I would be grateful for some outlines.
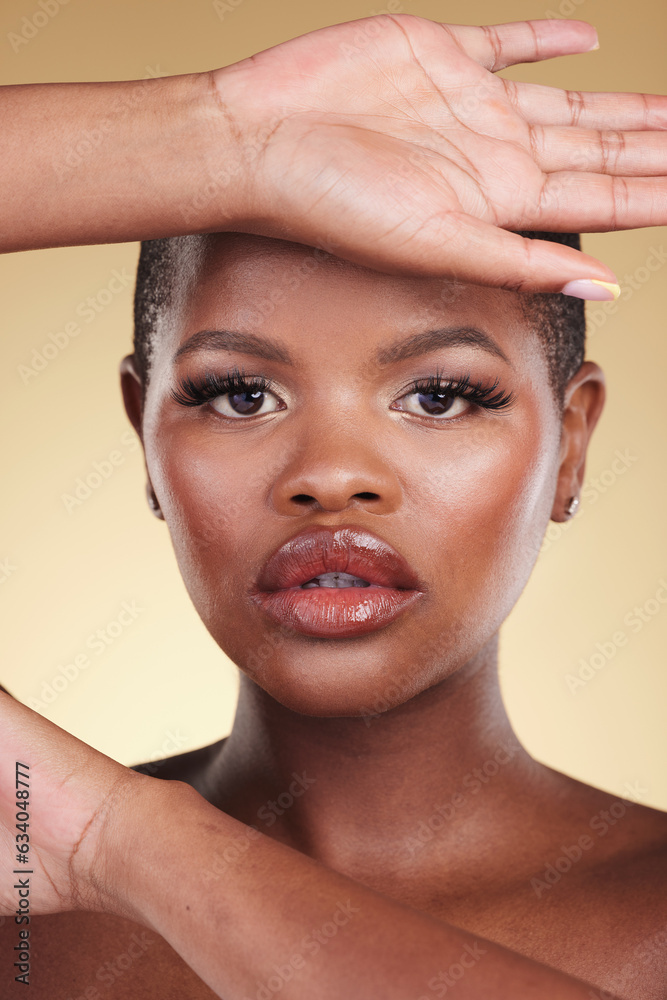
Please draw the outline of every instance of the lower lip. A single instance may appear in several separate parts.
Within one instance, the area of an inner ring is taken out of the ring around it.
[[[303,589],[299,587],[269,592],[260,592],[253,595],[253,600],[273,619],[305,635],[324,637],[352,637],[375,631],[391,623],[421,596],[423,592],[416,590],[400,590],[393,588],[373,586],[369,587],[330,588],[324,587]]]

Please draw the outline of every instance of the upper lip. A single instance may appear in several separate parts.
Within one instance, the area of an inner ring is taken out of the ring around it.
[[[334,527],[321,525],[302,530],[282,544],[267,560],[257,580],[257,590],[262,591],[275,591],[299,586],[324,573],[337,572],[349,573],[375,585],[408,590],[424,590],[418,576],[403,557],[393,547],[373,533],[352,525]]]

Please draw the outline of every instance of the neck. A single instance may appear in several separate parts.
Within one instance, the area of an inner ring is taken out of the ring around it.
[[[242,674],[239,702],[232,733],[211,765],[208,777],[209,800],[239,819],[340,870],[358,865],[368,867],[370,854],[378,865],[381,857],[416,854],[421,841],[437,829],[440,846],[458,843],[461,824],[466,823],[466,849],[470,849],[470,817],[474,813],[473,833],[488,838],[488,823],[483,822],[516,805],[541,768],[517,742],[502,700],[497,673],[497,637],[457,673],[400,706],[373,717],[331,718],[304,716],[287,709]]]

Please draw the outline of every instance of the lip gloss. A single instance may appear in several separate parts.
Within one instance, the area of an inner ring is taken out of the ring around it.
[[[330,587],[303,588],[297,587],[273,591],[255,593],[250,599],[278,623],[288,625],[306,635],[321,637],[352,637],[381,629],[396,619],[422,596],[421,591],[372,585],[363,588],[355,587],[336,588]]]

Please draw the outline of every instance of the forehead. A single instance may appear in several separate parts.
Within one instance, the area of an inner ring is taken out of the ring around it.
[[[379,357],[379,350],[421,333],[441,327],[481,330],[510,359],[521,356],[526,363],[532,355],[538,362],[537,337],[525,317],[516,293],[439,278],[385,274],[337,257],[330,247],[319,249],[279,239],[240,233],[219,233],[182,239],[175,269],[174,306],[167,339],[171,357],[198,331],[221,330],[239,331],[289,346],[290,356],[313,357],[335,342],[338,357]]]

